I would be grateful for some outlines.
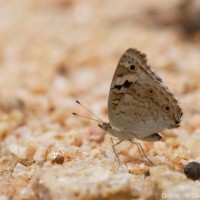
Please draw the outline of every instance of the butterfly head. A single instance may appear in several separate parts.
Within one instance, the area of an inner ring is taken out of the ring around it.
[[[110,123],[104,122],[100,123],[97,125],[103,130],[107,132],[110,132],[112,129],[110,125]]]

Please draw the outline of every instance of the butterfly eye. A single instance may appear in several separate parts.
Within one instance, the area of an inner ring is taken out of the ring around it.
[[[163,108],[165,112],[169,112],[170,111],[170,107],[168,105],[164,105]]]
[[[132,70],[136,69],[135,68],[135,65],[131,65],[130,68]]]

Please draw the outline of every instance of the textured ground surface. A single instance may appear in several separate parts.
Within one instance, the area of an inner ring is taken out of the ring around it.
[[[0,200],[17,199],[48,199],[52,200],[63,199],[78,200],[115,199],[200,199],[200,182],[188,179],[183,172],[184,166],[191,161],[200,162],[199,148],[200,142],[200,35],[199,27],[200,7],[199,1],[165,1],[153,0],[147,1],[93,0],[46,0],[42,1],[34,0],[20,0],[6,1],[0,0],[0,7],[0,105]],[[147,54],[149,63],[159,74],[170,88],[172,88],[180,102],[184,114],[180,128],[163,131],[164,141],[155,143],[142,143],[146,153],[156,165],[152,167],[141,160],[136,147],[128,142],[124,142],[117,147],[117,151],[123,164],[119,166],[112,151],[110,137],[101,131],[95,122],[75,117],[70,113],[75,112],[92,117],[86,111],[74,102],[77,98],[85,105],[93,110],[98,116],[107,122],[107,101],[110,83],[118,61],[122,53],[130,47],[135,47]]]

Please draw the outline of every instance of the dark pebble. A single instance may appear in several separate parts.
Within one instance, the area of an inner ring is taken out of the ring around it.
[[[195,162],[191,162],[185,166],[184,171],[185,175],[189,178],[194,179],[192,180],[196,180],[200,178],[200,163]]]

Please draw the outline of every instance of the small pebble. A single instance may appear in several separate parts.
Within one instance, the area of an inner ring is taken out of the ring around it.
[[[52,161],[53,163],[62,164],[64,163],[64,157],[63,156],[59,156],[57,157]]]
[[[187,177],[192,179],[195,180],[196,180],[200,178],[200,163],[195,162],[191,162],[185,166],[184,172]]]

